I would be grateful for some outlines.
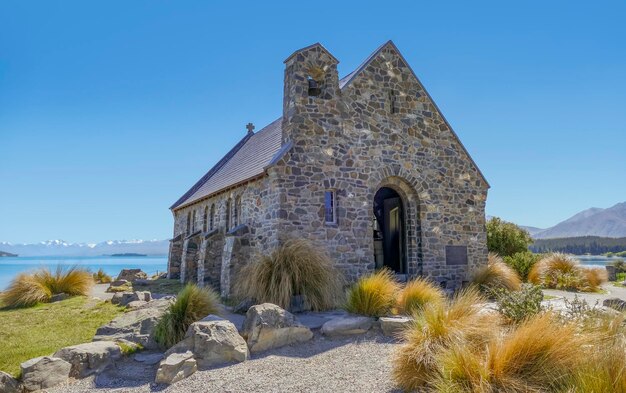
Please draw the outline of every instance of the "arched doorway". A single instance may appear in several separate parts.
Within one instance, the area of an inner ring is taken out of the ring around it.
[[[401,196],[393,189],[389,187],[381,187],[375,194],[373,206],[374,210],[374,244],[376,269],[386,267],[398,274],[406,274],[406,249],[405,244],[406,238],[405,231],[404,208]]]

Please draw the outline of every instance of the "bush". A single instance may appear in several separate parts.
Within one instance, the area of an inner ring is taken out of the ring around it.
[[[220,313],[219,304],[219,297],[216,292],[207,287],[200,288],[193,284],[187,284],[178,294],[175,302],[171,305],[167,311],[157,324],[154,331],[155,337],[155,341],[164,348],[169,348],[183,339],[190,325],[195,322],[198,321],[211,314],[216,315]]]
[[[621,273],[626,272],[626,263],[624,260],[620,259],[619,259],[611,262],[610,265],[614,266],[616,270],[617,273]]]
[[[500,288],[493,291],[493,296],[496,300],[499,312],[508,322],[519,323],[541,312],[542,310],[541,302],[543,301],[543,293],[540,287],[529,284],[523,284],[521,290],[513,292]]]
[[[352,313],[376,317],[386,315],[390,312],[395,303],[395,298],[398,291],[399,287],[395,280],[394,273],[387,269],[383,269],[372,274],[362,277],[348,290],[346,309]]]
[[[404,342],[394,355],[392,375],[395,382],[406,391],[420,391],[435,381],[439,374],[438,356],[446,350],[460,343],[467,348],[473,350],[484,347],[492,338],[498,324],[497,320],[491,315],[482,313],[474,305],[485,302],[476,290],[470,289],[459,293],[453,300],[446,302],[429,304],[425,306],[421,314],[417,314],[415,320],[403,333],[402,337]]]
[[[504,257],[513,255],[516,253],[527,251],[528,247],[534,242],[527,231],[512,223],[503,221],[499,218],[495,217],[488,221],[486,225],[487,233],[487,242],[488,250]]]
[[[334,308],[341,303],[342,295],[342,277],[327,254],[317,248],[309,241],[299,239],[287,241],[270,255],[261,257],[259,261],[247,265],[238,273],[238,296],[242,298],[251,298],[261,302],[269,302],[286,309],[290,308],[293,296],[299,295],[303,297],[305,308],[310,308],[314,310],[324,310]]]
[[[607,276],[603,269],[596,268],[592,269],[585,268],[580,266],[577,260],[568,255],[560,253],[553,253],[543,258],[535,264],[529,273],[528,280],[534,284],[541,285],[546,288],[566,290],[575,290],[588,292],[597,291],[602,283],[606,281]]]
[[[93,278],[96,283],[110,283],[113,281],[112,280],[111,276],[105,273],[101,267],[97,272],[93,274]]]
[[[524,282],[528,280],[528,275],[533,266],[541,259],[541,255],[533,253],[529,251],[522,251],[524,252],[519,252],[512,255],[504,257],[503,259],[506,264],[515,270],[518,274],[520,278]]]
[[[8,289],[2,293],[1,301],[5,307],[15,308],[16,307],[29,307],[41,302],[49,302],[53,295],[64,293],[71,296],[84,295],[88,295],[90,290],[94,283],[91,273],[88,271],[74,267],[64,270],[59,265],[54,273],[46,268],[42,268],[32,273],[21,273],[11,282]]]
[[[398,312],[409,315],[417,312],[421,312],[425,305],[433,303],[440,303],[444,301],[445,295],[439,286],[438,286],[427,279],[419,277],[406,284],[399,292],[397,300]]]
[[[471,282],[479,288],[479,289],[488,293],[494,289],[501,288],[511,291],[519,290],[521,283],[520,279],[516,272],[506,264],[503,261],[497,254],[489,253],[487,265],[480,268],[474,273]]]

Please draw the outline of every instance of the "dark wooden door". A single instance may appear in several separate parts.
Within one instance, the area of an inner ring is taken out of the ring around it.
[[[400,198],[389,198],[384,200],[384,223],[383,234],[384,242],[383,246],[384,252],[384,265],[390,269],[397,273],[403,273],[403,252],[402,248],[403,224],[403,218],[402,207]]]

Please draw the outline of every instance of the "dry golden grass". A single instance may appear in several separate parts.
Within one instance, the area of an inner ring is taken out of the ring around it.
[[[23,273],[18,275],[11,283],[6,291],[2,293],[1,301],[5,306],[10,308],[21,307],[29,307],[41,302],[48,302],[53,295],[64,293],[71,296],[82,295],[87,295],[94,283],[91,273],[88,271],[74,267],[64,270],[59,265],[53,274],[48,268],[39,269],[33,273]]]
[[[293,295],[303,295],[305,306],[314,310],[323,310],[335,308],[340,304],[343,298],[342,286],[343,282],[341,273],[337,270],[329,256],[310,242],[302,239],[287,240],[270,255],[261,257],[258,261],[246,265],[238,274],[237,295],[242,298],[252,298],[259,302],[269,302],[289,310]]]
[[[93,278],[96,283],[110,283],[113,281],[112,280],[111,276],[104,272],[104,271],[101,267],[97,272],[93,274]]]
[[[573,290],[589,292],[598,291],[602,283],[607,282],[607,275],[604,269],[595,268],[591,269],[581,267],[576,259],[571,256],[560,253],[554,253],[548,255],[535,264],[529,273],[528,278],[529,282],[548,288],[567,290]]]
[[[472,283],[482,289],[492,289],[501,288],[512,291],[516,291],[520,289],[521,285],[521,281],[519,276],[516,271],[504,262],[501,257],[493,253],[489,253],[487,265],[483,266],[474,273],[472,279]]]
[[[427,387],[440,377],[440,369],[437,356],[450,348],[461,346],[474,349],[484,347],[491,339],[499,324],[499,319],[491,315],[480,313],[475,305],[485,301],[476,290],[470,289],[460,293],[451,301],[426,305],[421,313],[415,315],[415,319],[411,326],[404,331],[402,338],[404,342],[399,348],[393,361],[393,378],[400,387],[407,391],[413,391]]]
[[[419,277],[407,283],[400,291],[397,297],[397,302],[398,312],[409,315],[422,310],[425,305],[433,303],[440,303],[444,301],[445,295],[439,286],[425,278]]]
[[[387,315],[394,306],[399,286],[395,280],[394,273],[387,269],[383,269],[361,278],[348,290],[346,310],[352,313],[370,316],[380,316]]]

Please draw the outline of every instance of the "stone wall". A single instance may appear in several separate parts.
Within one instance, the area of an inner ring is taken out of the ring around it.
[[[324,245],[351,281],[374,268],[372,231],[374,194],[382,186],[391,187],[401,195],[405,206],[405,221],[408,225],[406,249],[409,275],[422,274],[432,277],[451,287],[456,287],[467,278],[470,269],[487,261],[484,209],[488,186],[450,128],[408,66],[392,44],[383,48],[343,89],[339,89],[335,59],[319,45],[298,52],[286,61],[283,138],[294,146],[279,164],[280,182],[285,198],[281,201],[279,238],[305,237]],[[446,266],[445,245],[468,246],[468,266]],[[335,190],[337,197],[337,224],[325,224],[324,219],[324,194],[325,190]],[[307,91],[307,75],[313,70],[324,70],[323,95],[311,98]]]

